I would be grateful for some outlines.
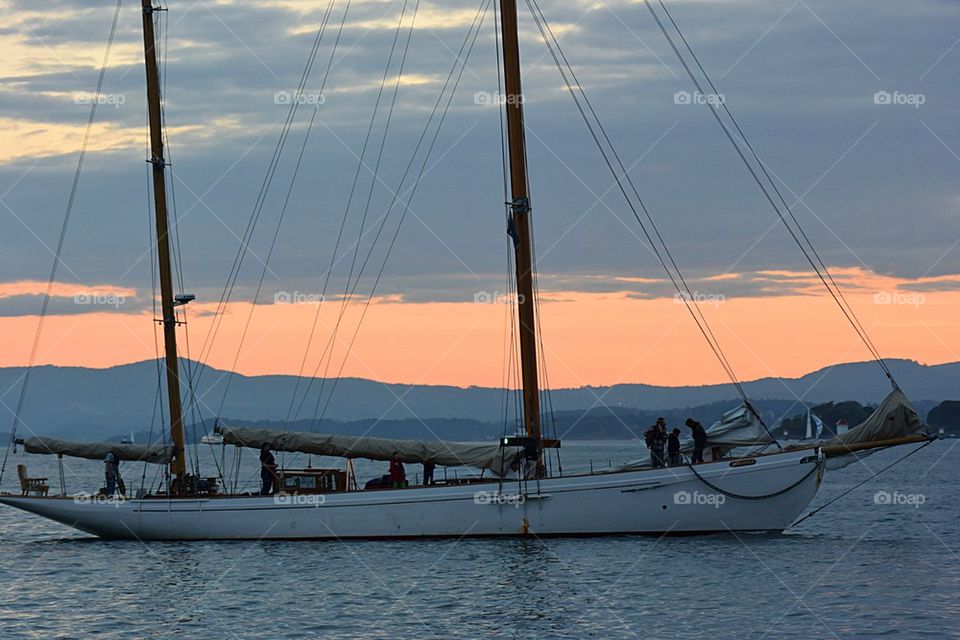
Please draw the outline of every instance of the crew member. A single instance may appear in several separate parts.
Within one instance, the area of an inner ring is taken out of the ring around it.
[[[679,428],[674,428],[668,437],[667,448],[669,467],[680,466],[681,462],[680,447],[680,434],[681,432]]]
[[[694,449],[691,464],[704,463],[703,455],[703,451],[707,442],[707,435],[703,425],[689,417],[684,424],[691,429],[694,442]]]
[[[115,492],[119,475],[119,458],[115,452],[109,451],[103,460],[105,469],[106,493],[108,497],[113,496]]]
[[[390,480],[392,488],[401,488],[406,486],[406,481],[405,470],[399,456],[399,452],[394,451],[391,458],[389,469]]]
[[[665,466],[664,450],[668,436],[666,428],[666,423],[664,417],[659,417],[655,425],[645,432],[645,442],[651,453],[651,463],[654,468],[661,468]]]
[[[431,462],[423,462],[423,485],[434,485],[434,478],[435,464]]]
[[[261,464],[261,495],[269,495],[273,494],[275,490],[276,474],[276,464],[275,459],[269,448],[268,444],[264,443],[261,448],[259,459]]]

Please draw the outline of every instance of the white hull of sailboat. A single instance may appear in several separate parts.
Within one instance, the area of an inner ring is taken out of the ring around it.
[[[807,451],[761,456],[750,465],[732,466],[728,460],[696,466],[697,474],[686,467],[563,477],[526,482],[526,492],[515,480],[511,482],[336,493],[319,496],[263,496],[132,500],[109,502],[67,497],[24,497],[0,496],[0,502],[106,538],[157,540],[361,539],[529,535],[546,536],[621,534],[699,533],[733,531],[781,531],[789,527],[816,495],[824,468],[821,457]]]

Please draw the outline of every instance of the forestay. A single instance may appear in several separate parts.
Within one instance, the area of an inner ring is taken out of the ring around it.
[[[503,448],[498,444],[481,444],[435,441],[422,441],[284,431],[267,429],[230,427],[220,424],[216,430],[223,435],[224,443],[260,449],[265,443],[271,450],[351,458],[361,458],[385,461],[390,460],[394,452],[398,453],[400,461],[407,463],[432,463],[442,466],[464,466],[489,470],[497,476],[505,476],[518,470],[521,452]]]
[[[107,453],[112,452],[122,461],[137,461],[161,464],[169,464],[174,458],[174,448],[170,445],[150,445],[103,442],[75,442],[46,437],[33,437],[17,442],[23,445],[26,452],[36,454],[54,454],[86,459],[101,460],[106,457]]]

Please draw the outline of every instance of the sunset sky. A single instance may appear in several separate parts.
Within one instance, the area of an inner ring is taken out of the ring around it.
[[[256,2],[171,0],[163,20],[167,128],[183,292],[194,293],[180,353],[244,373],[342,374],[394,382],[493,386],[516,383],[505,377],[510,312],[501,166],[493,11],[483,2],[352,0],[284,0]],[[960,58],[960,5],[951,2],[675,1],[667,4],[882,354],[932,364],[960,360],[960,96],[955,77]],[[676,97],[694,90],[642,1],[542,3],[544,11],[739,377],[796,376],[833,363],[866,360],[868,355],[704,107]],[[676,385],[725,382],[726,377],[671,287],[594,145],[521,1],[525,110],[545,358],[551,387],[637,383]],[[37,3],[7,0],[0,51],[0,367],[27,364],[115,6],[107,1]],[[103,367],[155,357],[145,139],[145,98],[139,2],[127,0],[123,6],[36,363]],[[479,7],[484,21],[439,134],[422,178],[398,231],[402,207],[389,208],[397,191],[405,203],[413,180],[401,178]],[[214,315],[256,201],[313,41],[329,7],[328,22],[305,93],[224,315]],[[282,207],[313,109],[316,117],[281,225]],[[398,236],[365,316],[364,308],[395,230]],[[382,155],[378,155],[394,86],[397,98]],[[342,311],[331,358],[320,358]],[[403,11],[402,30],[393,62],[385,67]],[[350,268],[360,284],[343,305]],[[370,129],[382,78],[389,80]],[[400,73],[399,57],[408,33],[411,44]],[[372,244],[386,214],[383,236]],[[315,316],[316,332],[304,357]]]

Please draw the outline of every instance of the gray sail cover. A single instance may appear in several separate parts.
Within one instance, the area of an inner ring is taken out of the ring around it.
[[[844,433],[819,443],[826,446],[850,445],[895,439],[913,435],[922,435],[927,433],[927,427],[903,392],[897,388],[892,391],[869,417],[857,426]]]
[[[104,442],[74,442],[45,437],[33,437],[23,441],[24,448],[27,453],[40,454],[60,454],[65,456],[96,460],[103,460],[109,452],[114,452],[121,461],[140,461],[161,464],[166,464],[172,461],[174,457],[174,448],[170,445],[153,445],[131,444]]]
[[[772,436],[750,409],[743,404],[723,414],[721,419],[706,429],[707,441],[706,448],[716,447],[729,448],[764,445],[774,442]],[[681,447],[685,453],[694,450],[692,441]]]
[[[232,427],[222,424],[217,427],[224,439],[224,443],[260,449],[265,443],[272,450],[351,458],[361,458],[386,461],[391,459],[393,452],[398,452],[400,460],[405,463],[421,463],[428,462],[443,466],[464,466],[489,470],[498,476],[506,476],[518,469],[521,452],[504,448],[497,444],[481,444],[435,441],[421,441],[283,431],[269,429]]]

